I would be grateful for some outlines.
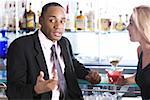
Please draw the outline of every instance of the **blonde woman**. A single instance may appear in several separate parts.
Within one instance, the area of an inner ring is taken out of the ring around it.
[[[138,62],[137,70],[136,75],[135,73],[132,77],[124,78],[120,78],[120,81],[119,79],[118,84],[125,85],[123,84],[128,84],[137,83],[141,90],[141,95],[143,100],[145,100],[150,99],[150,7],[148,6],[140,5],[142,6],[135,7],[133,10],[133,12],[130,18],[130,22],[127,28],[127,29],[129,32],[130,40],[133,42],[139,42],[140,45],[137,50],[138,54],[139,61]]]

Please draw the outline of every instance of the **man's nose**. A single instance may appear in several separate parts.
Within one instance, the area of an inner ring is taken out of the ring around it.
[[[63,28],[64,27],[64,23],[63,25],[60,21],[56,21],[54,27],[55,28]]]

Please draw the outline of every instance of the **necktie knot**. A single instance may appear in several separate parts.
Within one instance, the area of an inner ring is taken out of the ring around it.
[[[56,53],[56,49],[54,43],[51,48],[52,54],[55,53]]]
[[[57,60],[56,52],[56,49],[54,43],[51,48],[51,60],[54,61],[54,56]]]

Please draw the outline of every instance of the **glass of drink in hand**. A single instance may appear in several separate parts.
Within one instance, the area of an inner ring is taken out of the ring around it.
[[[117,88],[117,84],[119,80],[120,77],[122,77],[123,68],[118,67],[118,65],[120,61],[122,58],[121,56],[110,56],[109,55],[108,60],[111,65],[111,67],[107,69],[106,68],[107,77],[108,75],[108,80],[110,84],[114,84],[113,87],[114,93],[116,94],[114,94],[116,98],[116,100],[117,100],[118,95]]]
[[[105,69],[108,77],[108,80],[110,84],[115,84],[113,86],[114,96],[116,99],[114,100],[119,100],[117,98],[119,97],[117,89],[117,85],[120,78],[121,77],[122,77],[123,68],[116,67],[115,69],[112,67],[108,69]]]
[[[111,65],[111,68],[107,69],[106,70],[109,81],[109,83],[115,84],[119,78],[120,77],[121,77],[123,69],[118,67],[118,65],[120,61],[122,58],[121,56],[110,56],[109,55],[108,60]]]
[[[114,68],[116,69],[112,68],[108,68],[110,69],[106,69],[106,72],[108,77],[109,83],[114,84],[116,84],[119,79],[122,75],[123,68]]]

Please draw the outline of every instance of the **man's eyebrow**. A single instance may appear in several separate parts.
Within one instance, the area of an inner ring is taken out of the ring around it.
[[[66,17],[61,18],[64,19],[66,19]]]
[[[57,19],[57,17],[55,16],[49,16],[49,18],[53,18]],[[64,18],[61,18],[61,20],[66,20],[66,17],[62,17]]]
[[[57,17],[55,16],[50,16],[52,15],[48,16],[48,17],[52,17],[57,19]],[[62,17],[64,18],[60,18],[62,19],[66,19],[66,17]]]
[[[48,17],[52,17],[56,18],[56,16],[50,16],[52,15],[48,16]]]

